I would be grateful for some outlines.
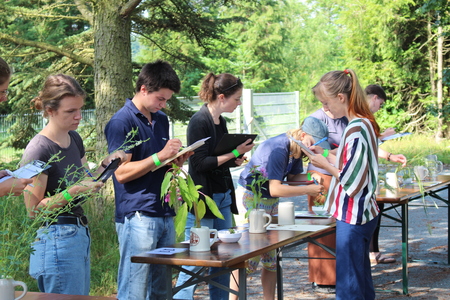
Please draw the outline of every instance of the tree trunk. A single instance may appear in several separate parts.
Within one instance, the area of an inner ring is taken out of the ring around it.
[[[123,105],[126,98],[133,96],[131,53],[131,22],[129,17],[122,18],[119,12],[121,8],[126,1],[122,0],[100,0],[96,2],[94,16],[94,47],[95,51],[94,58],[96,119],[97,119],[96,127],[97,143],[96,150],[99,156],[107,154],[107,145],[105,136],[103,132],[106,124],[115,112],[117,112]],[[104,196],[113,195],[111,181],[107,181],[110,183],[103,190]],[[103,204],[99,203],[99,209]]]
[[[438,127],[436,133],[436,141],[439,142],[443,137],[443,117],[442,113],[443,103],[443,86],[442,82],[443,72],[443,42],[444,42],[442,26],[440,25],[438,26],[437,41],[438,39],[437,46],[437,56],[438,60],[437,67],[437,97],[438,119]],[[438,17],[439,22],[441,17]]]

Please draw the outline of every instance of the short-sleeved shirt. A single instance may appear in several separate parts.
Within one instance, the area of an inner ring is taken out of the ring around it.
[[[330,117],[321,109],[320,109],[310,115],[311,116],[316,118],[322,121],[327,125],[329,133],[328,137],[328,141],[332,150],[338,147],[341,141],[342,135],[344,131],[348,124],[348,120],[345,116],[340,118],[336,118],[334,119]],[[316,167],[309,162],[308,167],[307,166],[308,171],[316,171],[325,174],[330,175],[326,170]]]
[[[84,167],[81,160],[85,155],[85,151],[82,139],[78,133],[74,131],[69,131],[69,135],[71,140],[70,144],[67,148],[63,148],[45,136],[38,134],[30,140],[22,156],[21,165],[24,165],[34,160],[40,160],[47,163],[50,163],[51,167],[43,172],[48,176],[45,197],[52,196],[63,191],[69,186],[74,184],[85,177]],[[81,205],[76,205],[72,208],[70,213],[63,213],[60,215],[67,215],[72,214],[81,217],[84,213]]]
[[[252,167],[265,168],[269,180],[278,180],[283,181],[287,176],[289,174],[295,175],[303,172],[303,167],[302,158],[294,159],[290,151],[290,141],[286,134],[284,133],[266,140],[258,146],[251,158],[250,162],[245,167],[243,171],[240,173],[239,184],[248,190],[252,189],[248,186],[252,183],[253,178],[250,172]],[[267,181],[262,192],[262,196],[266,198],[273,198],[270,194],[269,185]]]
[[[130,99],[127,99],[125,104],[111,119],[107,124],[105,128],[105,133],[108,144],[108,150],[110,153],[118,149],[124,149],[125,141],[146,141],[130,149],[125,149],[125,152],[133,155],[131,161],[140,161],[163,149],[169,137],[169,122],[166,114],[160,111],[151,114],[151,125],[147,118],[141,113]],[[166,217],[174,215],[174,211],[166,205],[163,206],[160,196],[162,182],[168,167],[163,167],[153,172],[149,171],[141,177],[123,184],[119,183],[113,175],[113,179],[115,192],[116,214],[115,219],[117,223],[124,223],[124,217],[129,217],[137,211],[151,217]],[[137,129],[137,133],[133,138],[131,132]]]
[[[357,118],[351,121],[344,132],[337,154],[336,166],[339,170],[339,180],[333,177],[330,185],[329,192],[325,205],[334,218],[349,224],[358,225],[364,224],[375,218],[379,213],[379,209],[376,202],[376,197],[375,193],[378,180],[378,149],[377,138],[369,120],[360,118]]]

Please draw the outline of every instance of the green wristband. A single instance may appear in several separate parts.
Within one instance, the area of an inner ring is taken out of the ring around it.
[[[239,153],[237,150],[238,149],[235,149],[231,151],[237,159],[237,156],[238,158],[240,154]]]
[[[161,163],[157,155],[157,153],[154,153],[152,156],[154,162],[156,166],[160,166],[161,164]]]
[[[68,201],[72,200],[73,198],[67,190],[68,189],[62,191],[62,193],[63,197]]]
[[[328,157],[329,153],[329,149],[324,149],[323,155],[325,158]]]
[[[307,173],[307,179],[308,181],[312,181],[311,174],[312,173]]]

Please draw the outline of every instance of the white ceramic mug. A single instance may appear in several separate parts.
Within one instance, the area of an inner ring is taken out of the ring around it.
[[[264,209],[253,209],[250,211],[249,218],[249,233],[265,233],[266,231],[266,227],[271,223],[272,219],[271,215],[267,214]],[[265,218],[267,218],[267,222],[265,222]]]
[[[386,172],[386,183],[391,187],[396,189],[399,188],[398,178],[396,173],[392,172],[388,172],[387,174]]]
[[[295,224],[295,220],[294,203],[292,202],[280,202],[278,205],[278,224],[281,225],[293,225]]]
[[[414,168],[414,172],[416,176],[419,180],[424,180],[429,174],[428,169],[426,167],[422,166],[415,166]]]
[[[216,229],[209,229],[209,227],[205,226],[201,226],[201,228],[192,227],[190,230],[190,251],[196,252],[205,251],[210,251],[211,245],[217,241],[217,233],[218,233]],[[214,236],[211,240],[210,235],[212,232]]]
[[[27,292],[27,286],[24,282],[20,281],[15,281],[15,280],[11,278],[9,279],[0,279],[0,300],[18,300],[24,297]],[[22,286],[23,290],[22,294],[19,297],[15,298],[15,286]]]

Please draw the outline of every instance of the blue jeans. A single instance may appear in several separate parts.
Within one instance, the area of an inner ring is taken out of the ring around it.
[[[369,222],[362,225],[353,225],[340,221],[336,221],[336,300],[371,300],[375,299],[375,293],[372,280],[371,269],[369,254],[370,241],[374,231],[378,223],[378,216]]]
[[[89,229],[81,224],[77,225],[68,224],[66,225],[52,225],[38,229],[36,240],[32,246],[34,251],[30,257],[30,263],[29,274],[37,280],[39,291],[47,293],[82,295],[89,295],[90,283],[90,238]]]
[[[217,219],[201,219],[201,225],[209,227],[211,229],[221,230],[230,228],[232,225],[231,200],[230,190],[225,193],[215,193],[212,198],[216,203],[224,217],[224,220],[216,218]],[[210,299],[219,300],[228,300],[229,296],[229,293],[210,284],[209,287]],[[179,291],[174,297],[174,299],[192,299],[197,285],[192,285]],[[189,241],[190,235],[190,228],[194,226],[195,222],[195,216],[189,212],[186,225],[185,234],[185,239]],[[214,278],[212,280],[228,287],[230,278],[230,274],[225,274]],[[177,282],[177,286],[181,285],[192,277],[184,272],[180,272]],[[193,266],[182,266],[186,269],[196,273],[201,269],[201,267]],[[211,274],[221,270],[224,268],[218,268],[212,267],[210,270]]]
[[[130,218],[125,218],[124,223],[116,223],[116,230],[118,235],[120,258],[118,273],[118,294],[117,298],[121,300],[151,300],[166,299],[166,270],[164,265],[133,263],[131,261],[131,256],[135,255],[158,248],[173,245],[175,242],[175,232],[174,228],[173,217],[150,217],[137,213]]]

